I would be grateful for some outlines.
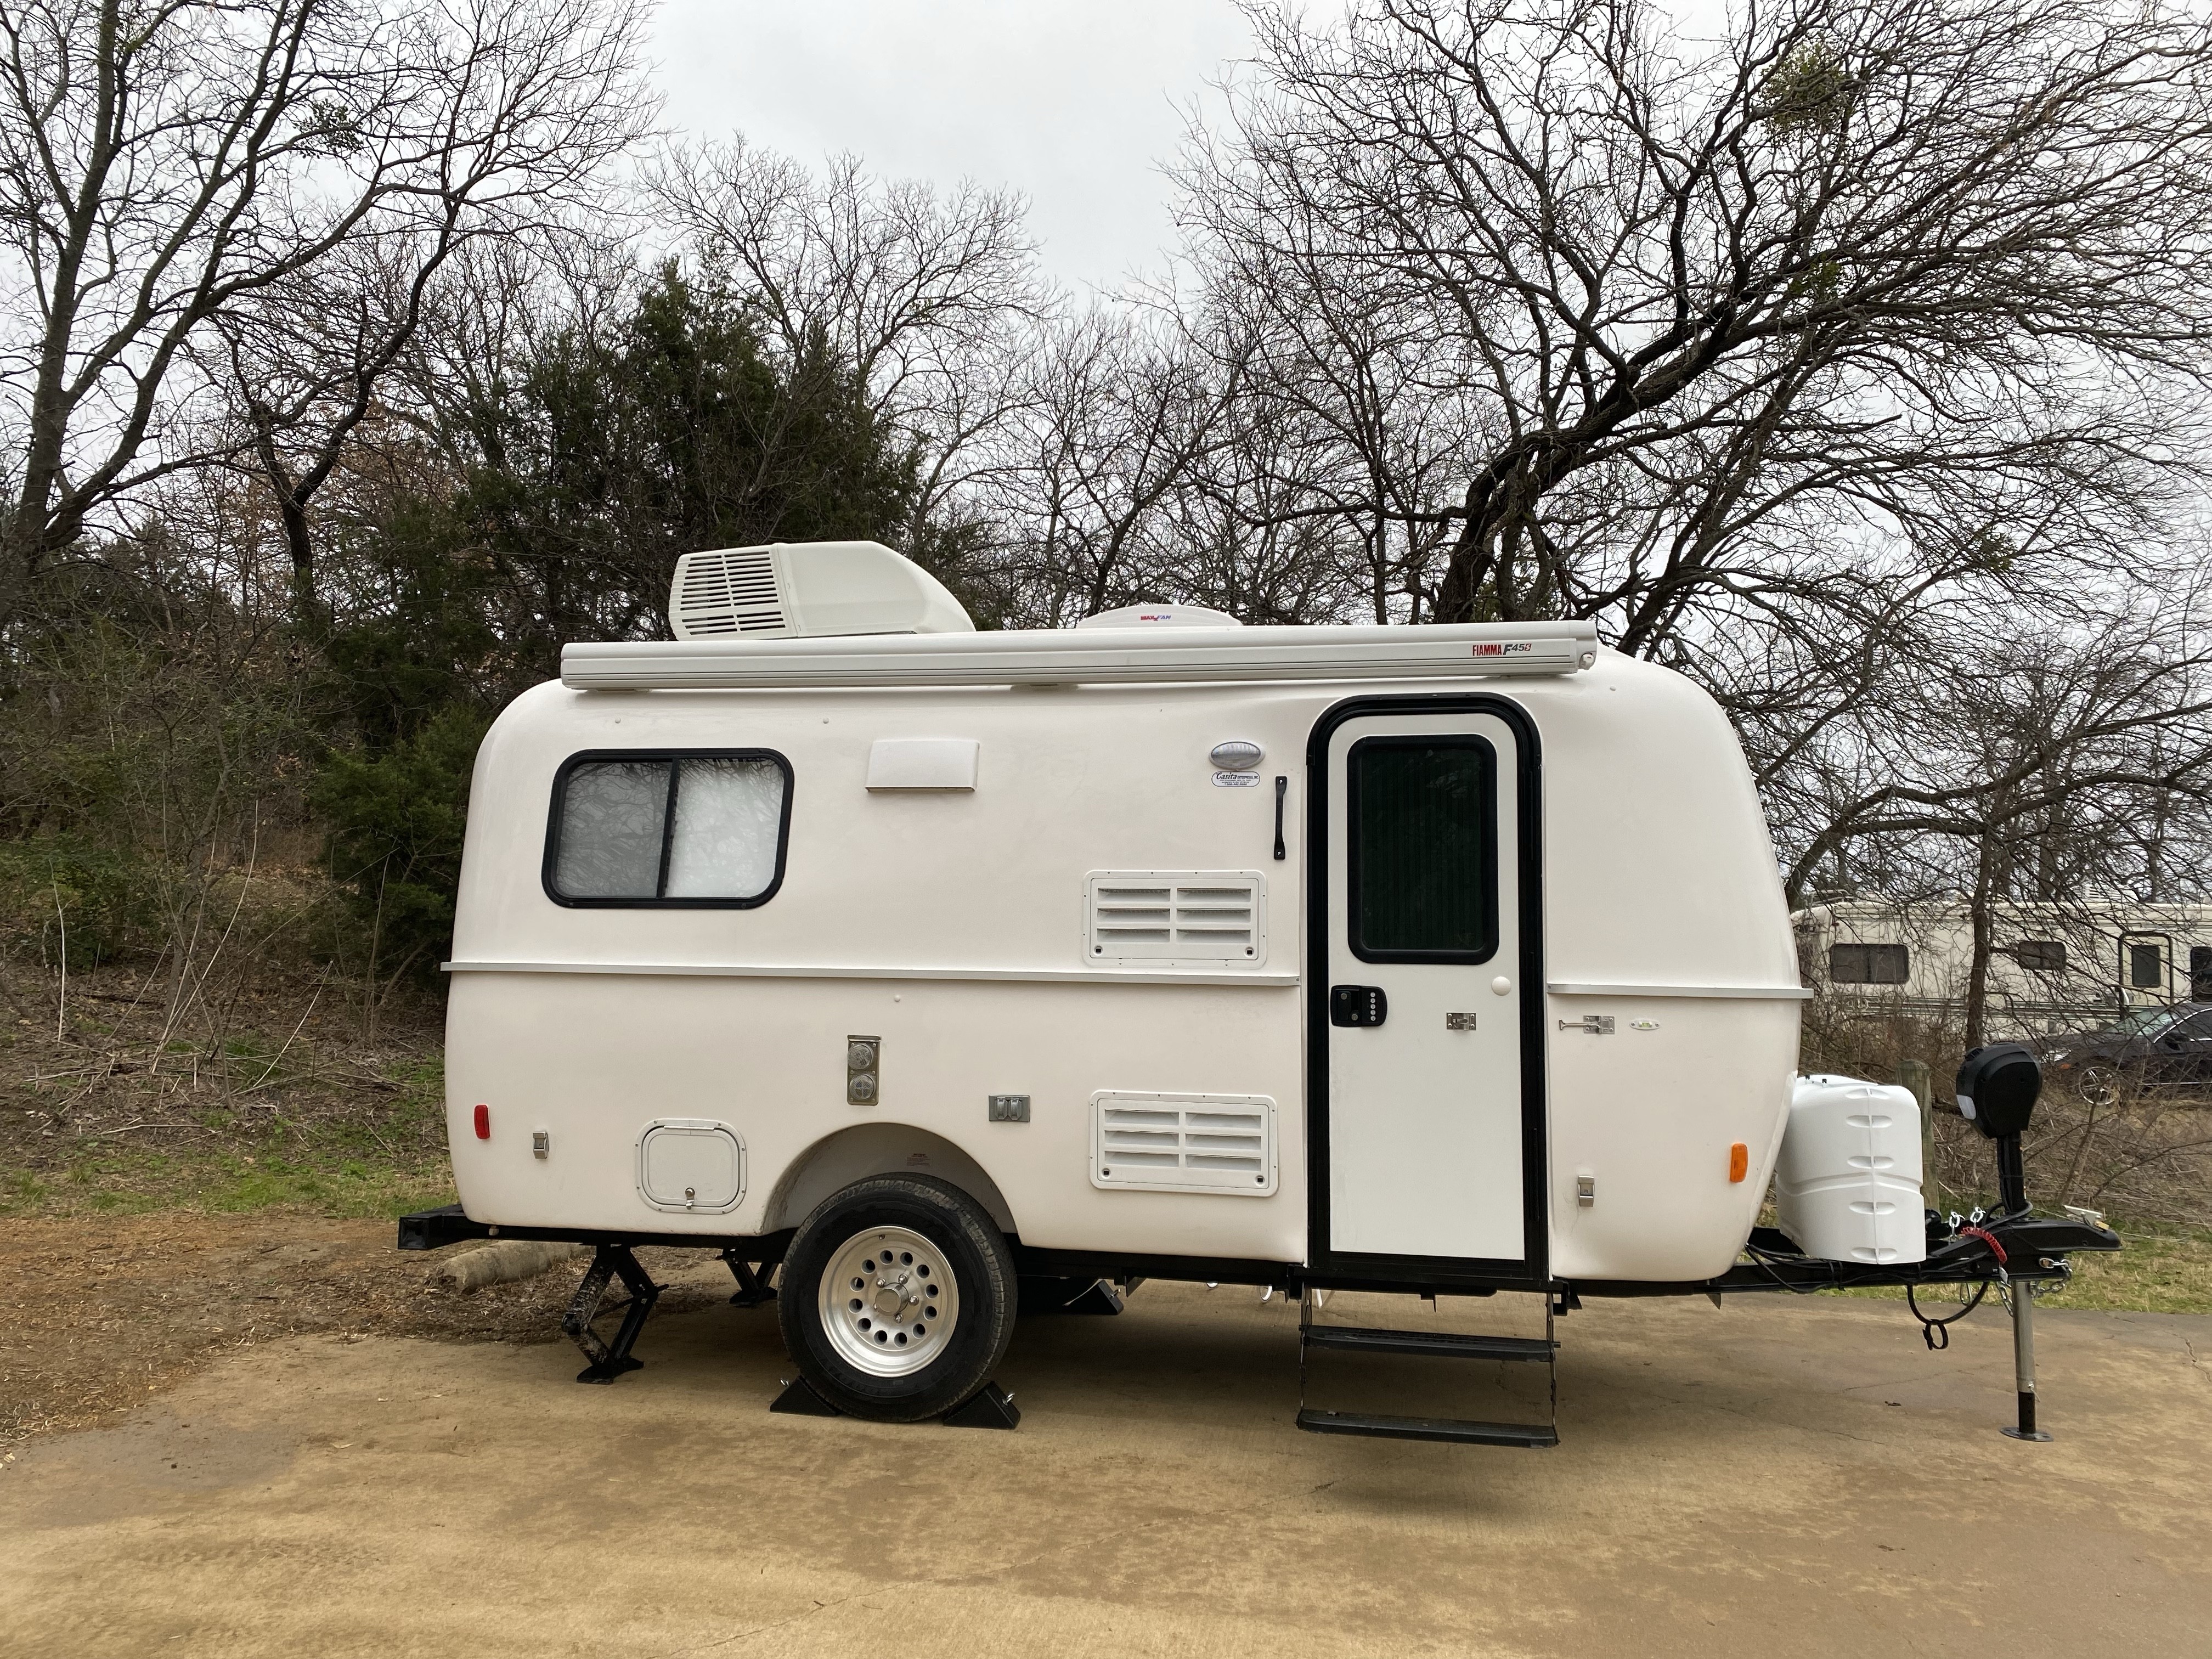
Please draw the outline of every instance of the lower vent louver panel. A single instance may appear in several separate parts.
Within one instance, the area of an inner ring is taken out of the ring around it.
[[[1092,1097],[1091,1177],[1100,1188],[1162,1191],[1193,1191],[1266,1197],[1275,1190],[1277,1174],[1273,1102],[1268,1097],[1103,1091]]]

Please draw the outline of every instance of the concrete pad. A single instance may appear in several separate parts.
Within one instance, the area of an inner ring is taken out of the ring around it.
[[[1026,1414],[1014,1434],[769,1414],[787,1364],[770,1310],[716,1310],[655,1320],[639,1346],[647,1367],[610,1388],[577,1387],[573,1349],[308,1337],[242,1352],[113,1428],[34,1440],[0,1479],[0,1624],[9,1653],[28,1655],[1692,1655],[2212,1654],[2212,1319],[2045,1311],[2039,1322],[2050,1445],[2012,1443],[2008,1326],[1977,1313],[1944,1354],[1929,1354],[1900,1305],[1826,1297],[1595,1304],[1561,1324],[1560,1448],[1541,1452],[1394,1443],[1297,1433],[1296,1310],[1246,1290],[1149,1284],[1122,1316],[1025,1321],[1002,1376]]]

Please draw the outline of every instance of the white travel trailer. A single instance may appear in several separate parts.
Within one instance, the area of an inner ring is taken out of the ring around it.
[[[2130,1012],[2212,1001],[2212,905],[2147,902],[2091,894],[2068,904],[2008,902],[1991,907],[1986,990],[1989,1028],[2014,1036],[2036,1036],[2112,1024]],[[1966,1003],[1973,951],[1972,915],[1963,903],[1892,903],[1856,898],[1812,905],[1794,915],[1806,977],[1815,990],[1870,1016],[1894,1012],[1936,1020],[1956,1017]]]
[[[915,1420],[975,1400],[1006,1349],[1018,1279],[1131,1284],[1140,1277],[1470,1295],[1706,1291],[1740,1268],[1790,1115],[1802,990],[1772,848],[1739,744],[1715,702],[1682,677],[1601,648],[1588,623],[1242,629],[1209,614],[1147,607],[1060,632],[977,633],[940,586],[888,549],[848,543],[691,555],[678,567],[676,642],[569,646],[561,680],[521,696],[491,728],[477,763],[453,945],[447,1075],[458,1208],[402,1223],[412,1249],[482,1235],[585,1240],[602,1248],[569,1323],[605,1379],[622,1369],[653,1290],[626,1251],[639,1242],[721,1248],[753,1301],[780,1264],[782,1328],[810,1395],[849,1413]],[[1330,1328],[1309,1321],[1311,1344],[1550,1360],[1553,1344]],[[1550,1426],[1443,1424],[1305,1413],[1308,1428],[1548,1444]],[[590,1334],[596,1297],[617,1272],[631,1285],[631,1314],[611,1351]]]

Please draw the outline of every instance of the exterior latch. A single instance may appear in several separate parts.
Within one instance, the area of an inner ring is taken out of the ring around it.
[[[1615,1017],[1609,1014],[1593,1014],[1583,1016],[1578,1020],[1560,1019],[1557,1027],[1561,1030],[1578,1030],[1589,1035],[1598,1036],[1613,1035],[1615,1031]]]
[[[1358,985],[1336,985],[1330,988],[1328,1007],[1332,1024],[1341,1027],[1380,1027],[1387,1019],[1388,1000],[1383,988]]]

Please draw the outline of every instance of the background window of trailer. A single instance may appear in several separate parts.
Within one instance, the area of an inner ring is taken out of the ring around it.
[[[788,770],[781,756],[750,752],[697,755],[586,755],[568,762],[557,780],[545,883],[555,899],[570,904],[750,906],[766,901],[781,877],[787,818]]]
[[[2194,1001],[2212,1001],[2212,946],[2194,945],[2190,947],[2188,961],[2191,981],[2190,998]]]
[[[2066,967],[2066,947],[2062,940],[2031,939],[2020,941],[2013,949],[2017,963],[2023,969],[2047,972],[2063,972]]]
[[[1411,737],[1368,738],[1355,744],[1347,757],[1348,903],[1352,950],[1361,960],[1374,962],[1480,963],[1496,950],[1495,750],[1480,737]]]
[[[2154,942],[2141,943],[2132,942],[2125,945],[2125,966],[2129,988],[2136,989],[2163,989],[2166,977],[2163,946]]]
[[[1829,977],[1832,982],[1849,984],[1904,984],[1910,970],[1908,946],[1896,943],[1851,943],[1832,945],[1829,951]]]

